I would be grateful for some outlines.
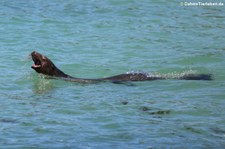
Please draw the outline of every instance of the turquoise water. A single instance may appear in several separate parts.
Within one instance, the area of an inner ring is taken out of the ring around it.
[[[129,148],[225,148],[225,112],[224,108],[225,102],[225,46],[224,42],[225,36],[225,6],[197,7],[189,7],[181,6],[179,1],[151,0],[141,0],[137,1],[131,0],[93,0],[89,1],[71,0],[65,1],[61,0],[47,1],[42,0],[34,1],[12,1],[0,0],[0,56],[0,148],[106,148]],[[202,73],[213,73],[215,81],[198,81],[164,80],[144,82],[135,82],[132,86],[121,84],[104,83],[94,84],[83,84],[45,79],[33,71],[30,67],[33,63],[28,54],[35,50],[47,56],[63,71],[77,77],[91,78],[106,77],[130,71],[142,71],[163,74],[173,74],[177,75],[191,71]]]

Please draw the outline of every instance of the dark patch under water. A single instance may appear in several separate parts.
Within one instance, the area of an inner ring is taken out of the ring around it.
[[[2,118],[4,119],[0,119],[0,123],[17,123],[19,121],[14,119],[10,119]]]

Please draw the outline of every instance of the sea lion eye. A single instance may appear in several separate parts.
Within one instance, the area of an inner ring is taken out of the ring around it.
[[[46,57],[44,56],[41,57],[43,58],[41,59],[46,60]]]

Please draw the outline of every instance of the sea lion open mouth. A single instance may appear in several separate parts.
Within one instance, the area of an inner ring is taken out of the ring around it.
[[[41,67],[41,62],[39,60],[32,57],[34,62],[34,65],[33,63],[32,68],[37,68]]]
[[[37,68],[41,67],[41,62],[38,58],[37,53],[35,51],[31,53],[31,56],[34,63],[32,66],[33,70],[35,68]]]

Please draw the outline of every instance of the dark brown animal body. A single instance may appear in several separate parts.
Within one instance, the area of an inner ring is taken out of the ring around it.
[[[32,66],[32,67],[37,73],[41,73],[48,76],[60,78],[64,80],[76,82],[85,83],[92,83],[104,81],[110,81],[114,83],[122,82],[127,81],[145,81],[163,79],[167,79],[167,78],[160,76],[149,75],[145,73],[140,73],[138,72],[134,73],[130,73],[122,74],[114,76],[104,78],[94,79],[89,79],[79,78],[73,77],[69,75],[64,73],[64,72],[57,68],[51,60],[45,56],[35,51],[31,53],[31,56],[34,62],[34,63]],[[210,74],[192,74],[190,75],[185,75],[175,79],[190,80],[212,80],[212,78]]]

